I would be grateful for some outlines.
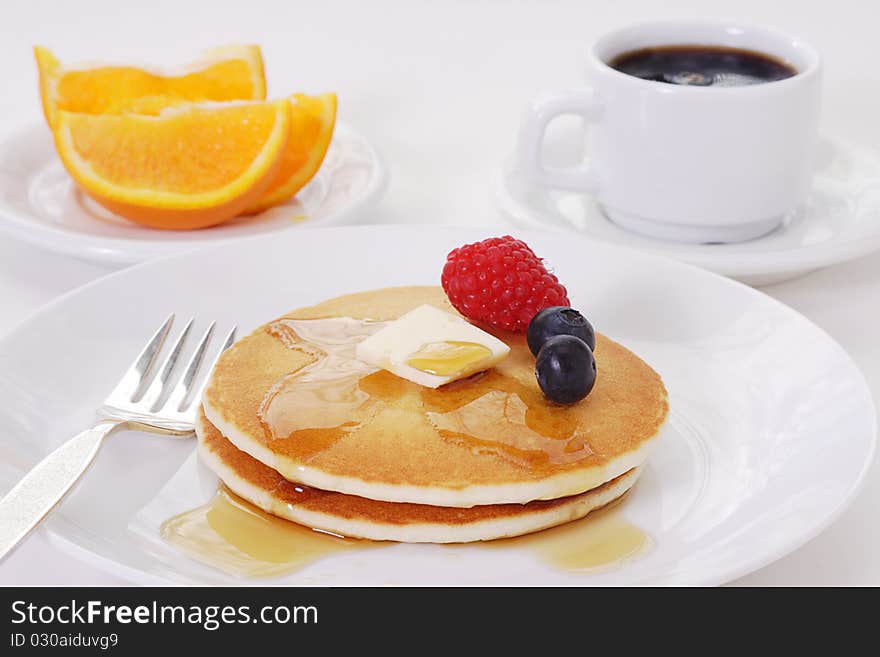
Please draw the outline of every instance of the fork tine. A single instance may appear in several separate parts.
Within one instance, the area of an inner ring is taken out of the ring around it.
[[[152,377],[154,364],[174,321],[175,315],[172,313],[150,339],[142,351],[125,373],[108,398],[122,402],[135,401],[142,396],[142,392]]]
[[[203,377],[198,385],[192,387],[194,392],[188,396],[185,406],[176,410],[184,411],[188,409],[196,399],[199,399],[211,373],[216,365],[223,352],[227,349],[235,342],[237,328],[235,325],[228,334],[223,344],[212,360],[210,364],[206,369]]]
[[[162,364],[158,375],[154,377],[148,388],[141,397],[141,403],[149,408],[150,412],[154,412],[160,407],[171,388],[170,380],[173,375],[181,353],[195,319],[190,319],[173,345],[170,352]]]
[[[165,405],[170,404],[172,409],[179,412],[183,410],[188,406],[191,392],[193,388],[193,383],[199,370],[207,348],[213,334],[216,322],[212,322],[203,335],[181,378],[168,398]]]

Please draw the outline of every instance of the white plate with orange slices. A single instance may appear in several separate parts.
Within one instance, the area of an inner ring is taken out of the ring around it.
[[[206,52],[203,59],[171,74],[127,66],[65,68],[47,48],[35,47],[45,123],[19,127],[0,146],[0,229],[13,237],[56,252],[117,264],[127,264],[250,236],[294,228],[345,224],[356,220],[357,210],[376,202],[385,188],[386,170],[374,147],[350,126],[336,122],[336,94],[298,95],[267,101],[262,58],[257,46],[233,46]]]

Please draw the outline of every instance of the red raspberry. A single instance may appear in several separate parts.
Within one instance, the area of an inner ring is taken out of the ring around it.
[[[543,263],[525,243],[510,236],[504,236],[466,245],[449,252],[441,277],[442,285],[452,305],[468,319],[485,322],[496,328],[514,331],[524,331],[534,315],[545,307],[570,305],[565,288],[558,281],[557,277],[546,270]]]

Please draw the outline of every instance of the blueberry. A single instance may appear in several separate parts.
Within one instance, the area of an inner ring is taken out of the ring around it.
[[[592,325],[580,312],[572,308],[563,306],[554,306],[543,309],[533,317],[527,329],[526,337],[528,345],[533,355],[537,355],[543,344],[552,337],[558,335],[570,335],[581,339],[594,351],[596,342],[595,333]]]
[[[586,343],[579,338],[568,335],[558,335],[547,340],[541,348],[537,356],[535,372],[540,388],[549,399],[560,404],[570,404],[585,398],[593,388],[597,374],[596,364],[592,351]]]

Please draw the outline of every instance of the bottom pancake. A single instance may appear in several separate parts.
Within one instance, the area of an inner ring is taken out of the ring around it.
[[[463,508],[377,501],[351,495],[306,487],[286,480],[279,473],[233,445],[200,412],[197,428],[200,457],[233,492],[271,514],[314,528],[346,536],[380,541],[450,543],[482,541],[527,534],[575,520],[619,498],[631,488],[639,476],[641,468],[634,468],[598,487],[581,494],[552,500],[539,500],[523,504],[486,505]]]

